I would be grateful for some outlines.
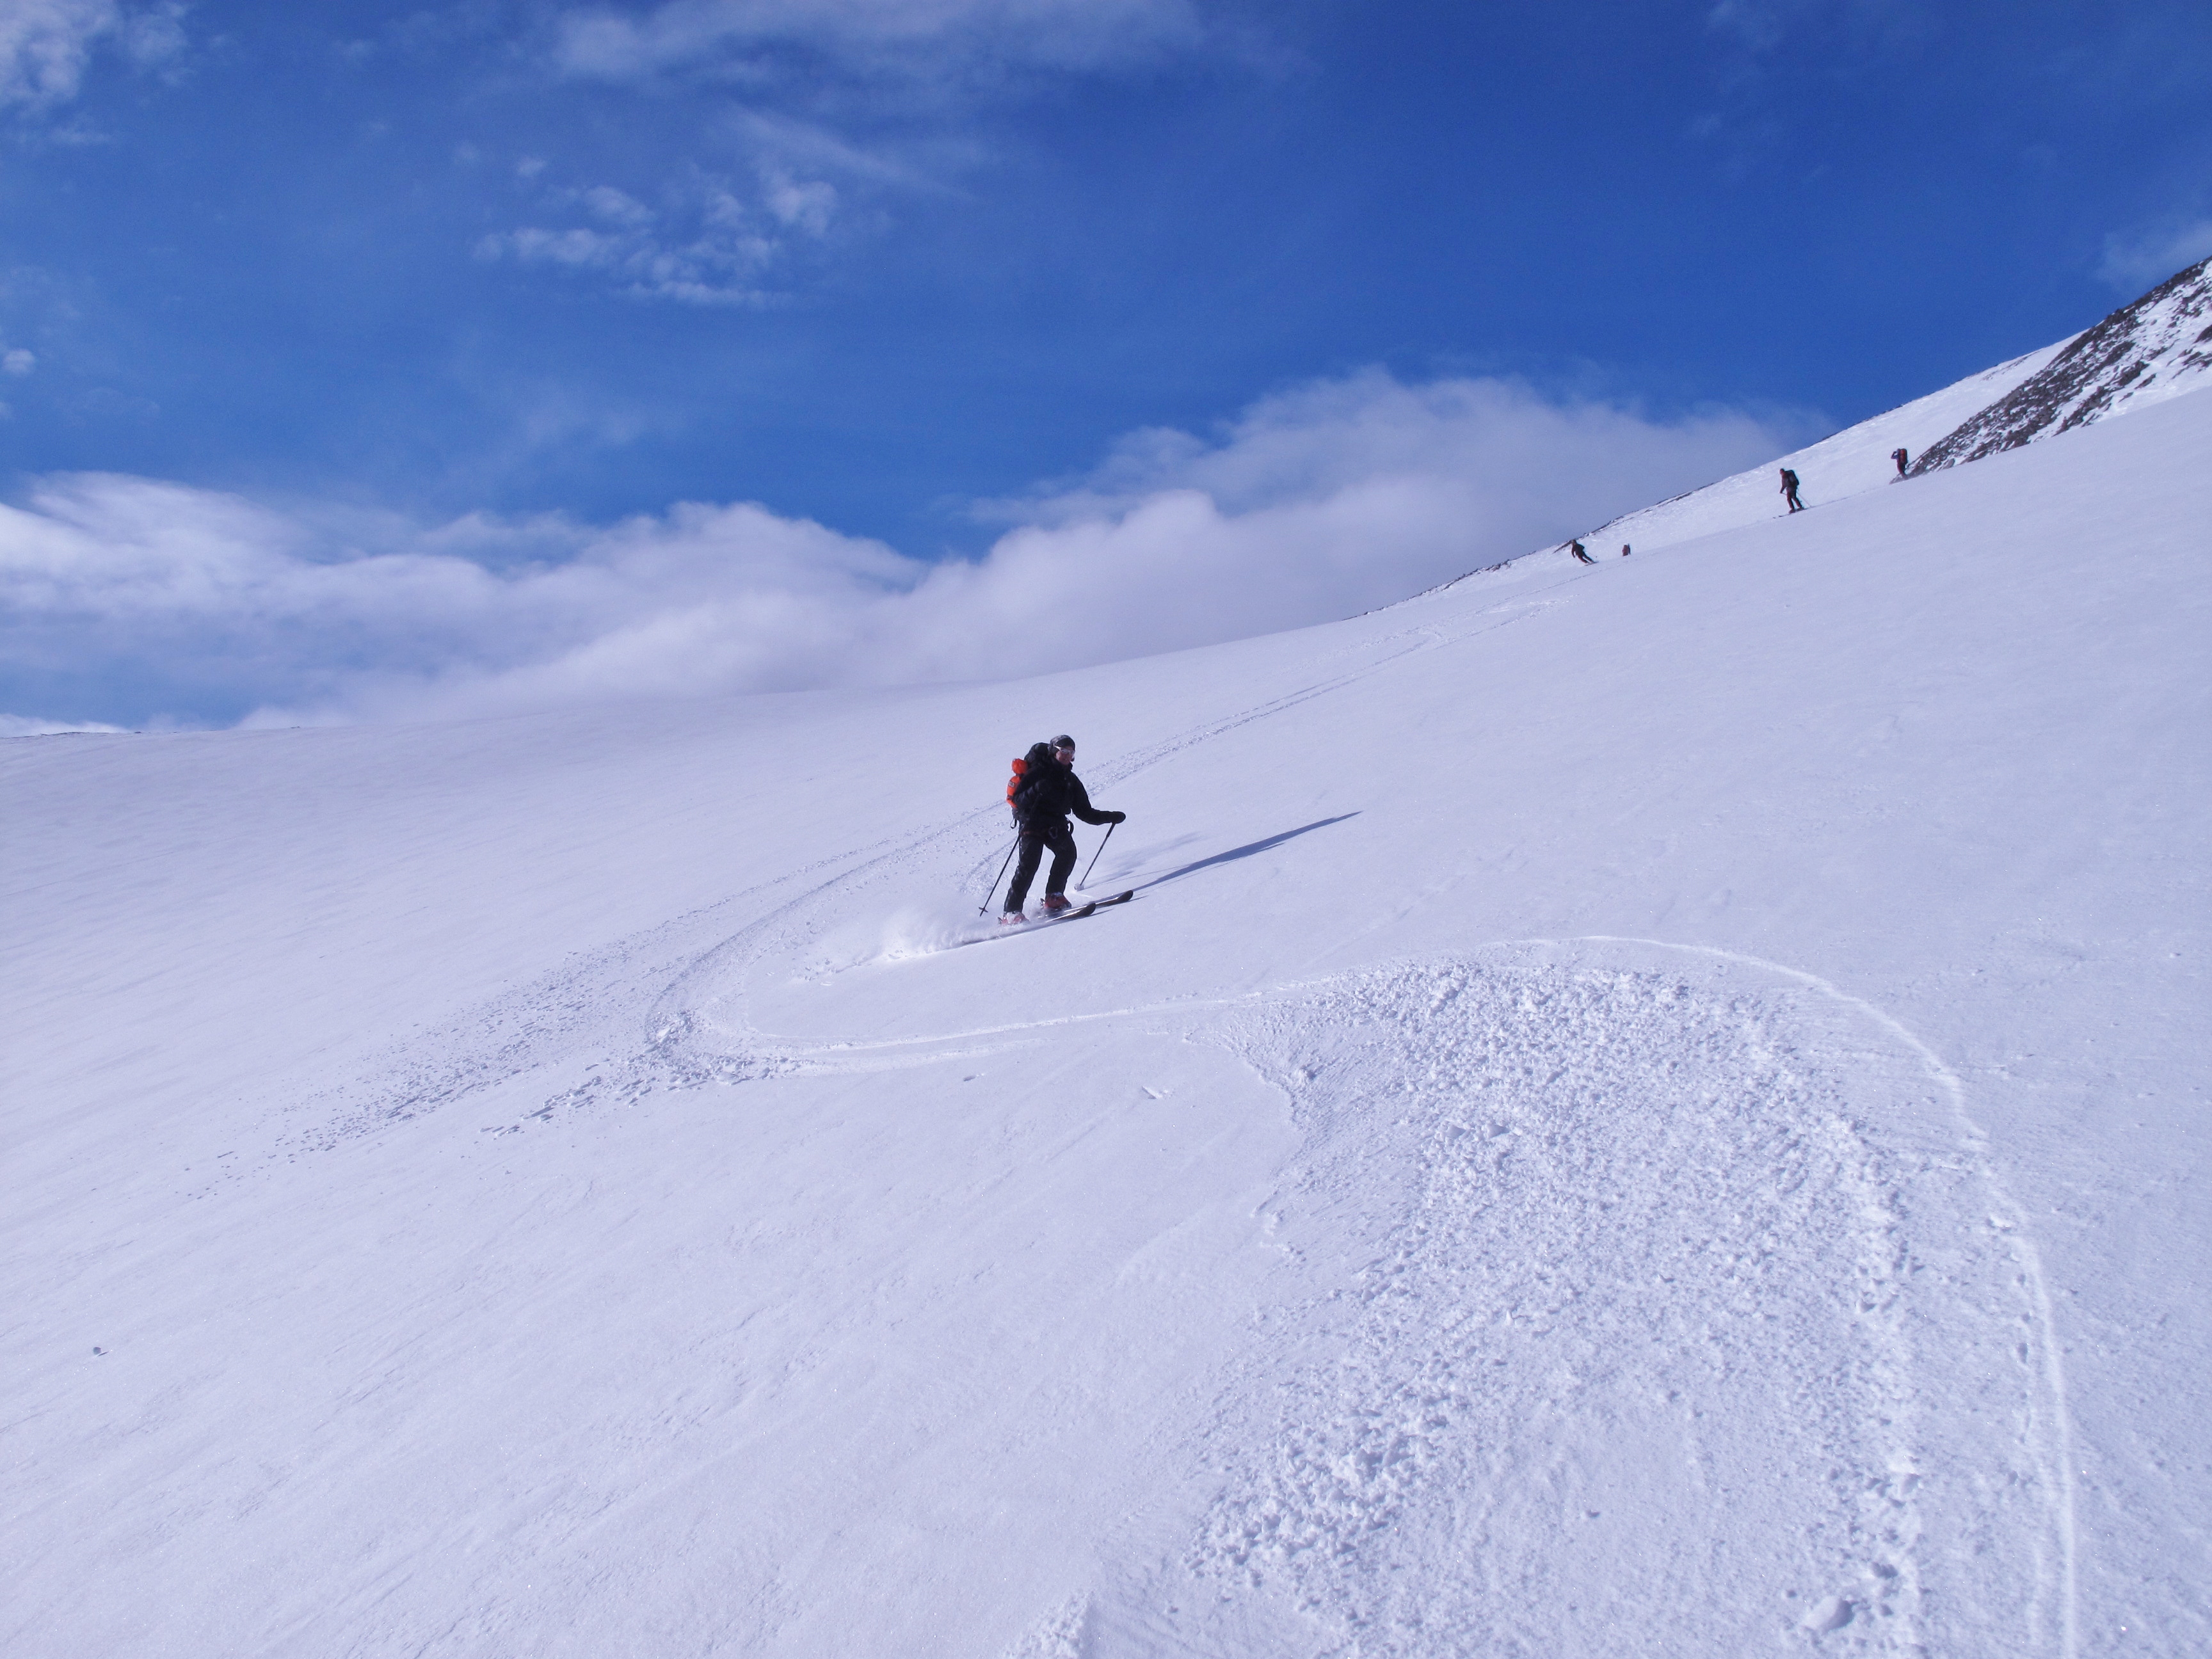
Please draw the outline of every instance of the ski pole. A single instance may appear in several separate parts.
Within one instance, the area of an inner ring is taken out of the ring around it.
[[[1109,824],[1108,830],[1090,864],[1085,869],[1083,877],[1077,884],[1079,890],[1087,884],[1088,877],[1097,860],[1117,824]]]
[[[988,909],[993,897],[996,893],[999,881],[1004,878],[1007,867],[1012,862],[1015,851],[1018,848],[1020,839],[1018,834],[1015,842],[1011,846],[1007,858],[1001,868],[977,914],[980,917]]]

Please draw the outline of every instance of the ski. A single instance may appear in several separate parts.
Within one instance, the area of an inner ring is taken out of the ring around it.
[[[1089,916],[1101,908],[1130,902],[1135,896],[1135,890],[1128,890],[1108,898],[1091,901],[1060,915],[1040,916],[1038,921],[1068,921]]]
[[[1109,897],[1088,902],[1082,905],[1057,914],[1048,913],[1027,919],[1022,927],[1006,928],[991,936],[1002,938],[1013,933],[1025,933],[1038,928],[1088,917],[1102,908],[1114,907],[1131,902],[1136,896],[1136,890],[1128,890]]]

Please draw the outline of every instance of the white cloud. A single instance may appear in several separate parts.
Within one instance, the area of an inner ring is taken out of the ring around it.
[[[174,714],[261,705],[260,720],[435,716],[649,696],[926,682],[1039,672],[1308,624],[1366,610],[1782,451],[1797,436],[1731,413],[1660,422],[1607,404],[1551,402],[1514,383],[1464,380],[1410,386],[1374,372],[1267,399],[1212,440],[1158,431],[1132,438],[1092,477],[987,509],[1011,526],[981,560],[931,564],[757,505],[684,505],[609,526],[469,517],[429,532],[277,513],[234,497],[113,474],[46,478],[23,508],[0,508],[0,653],[21,685],[158,680]]]
[[[34,370],[37,362],[36,355],[26,349],[13,348],[0,355],[0,370],[12,376],[20,377],[27,375]]]
[[[1707,13],[1708,27],[1735,35],[1754,51],[1769,51],[1778,44],[1784,32],[1786,14],[1796,9],[1796,6],[1774,3],[1772,0],[1718,0]]]
[[[728,181],[695,172],[681,186],[665,191],[658,208],[609,185],[548,191],[542,204],[548,216],[582,217],[588,224],[525,226],[485,236],[475,246],[478,258],[560,267],[609,276],[633,297],[671,300],[698,305],[758,305],[774,299],[763,279],[799,241],[817,242],[829,234],[838,199],[836,189],[824,182],[797,179],[779,168],[763,167],[760,202],[748,205]]]
[[[114,733],[122,732],[125,728],[94,722],[75,722],[0,714],[0,738],[44,736],[73,733]]]
[[[943,193],[988,152],[978,110],[1028,95],[1049,81],[1072,75],[1125,73],[1200,52],[1257,60],[1255,37],[1213,0],[664,0],[655,5],[562,5],[537,39],[539,67],[556,79],[644,88],[661,107],[678,81],[703,97],[711,112],[683,130],[690,170],[751,175],[720,186],[750,222],[707,214],[693,229],[667,200],[696,193],[690,179],[638,193],[659,221],[582,238],[541,211],[528,226],[479,240],[478,253],[612,276],[629,295],[708,304],[750,304],[801,284],[805,269],[769,270],[799,250],[820,255],[886,222],[878,204],[888,191]],[[526,181],[543,161],[518,169]]]
[[[148,7],[125,16],[121,31],[123,48],[136,64],[142,69],[157,69],[173,64],[183,53],[186,44],[182,21],[187,7],[178,0]]]
[[[579,194],[580,201],[597,217],[606,222],[625,228],[639,228],[652,223],[654,217],[653,211],[623,191],[603,185],[588,188]]]
[[[767,179],[766,202],[772,214],[785,226],[799,228],[817,237],[826,234],[838,200],[836,188],[823,180],[800,182],[772,169]]]
[[[76,95],[85,68],[96,42],[120,27],[121,12],[115,0],[5,0],[0,6],[0,106],[16,105],[39,107],[66,100]]]
[[[2212,254],[2212,216],[2191,221],[2172,221],[2126,235],[2107,235],[2098,271],[2099,279],[2131,295],[2152,286],[2186,267]]]
[[[554,60],[562,72],[579,77],[634,81],[686,66],[711,65],[726,74],[763,73],[756,55],[776,48],[800,48],[857,72],[915,76],[943,74],[959,64],[1024,64],[1063,70],[1112,66],[1194,46],[1205,36],[1196,8],[1189,0],[670,0],[638,18],[599,7],[564,12],[556,27]]]
[[[1911,0],[1716,0],[1706,14],[1709,28],[1735,36],[1754,52],[1771,52],[1794,30],[1814,22],[1831,22],[1861,40],[1896,42],[1917,37],[1926,27],[1921,8]]]
[[[182,4],[166,3],[128,10],[116,0],[0,0],[0,106],[40,110],[76,98],[92,54],[110,40],[140,68],[152,68],[173,60],[183,51]]]

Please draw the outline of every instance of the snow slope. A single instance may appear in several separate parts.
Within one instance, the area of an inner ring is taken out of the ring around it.
[[[1897,477],[1891,453],[1901,446],[1916,453],[2036,374],[2066,347],[2063,341],[1987,370],[1753,469],[1611,520],[1583,538],[1594,555],[1616,556],[1624,544],[1645,551],[1765,520],[1785,513],[1778,483],[1778,470],[1786,466],[1798,471],[1808,505],[1819,505],[1875,489]]]
[[[1905,448],[1913,476],[1984,457],[2212,384],[2212,259],[2185,270],[2084,332],[1980,373],[1756,468],[1608,521],[1582,538],[1594,554],[1615,556],[1623,544],[1646,551],[1782,515],[1778,472],[1784,466],[1798,472],[1808,506],[1832,502],[1899,481],[1892,452]]]
[[[9,1654],[1562,1655],[2200,1653],[2212,1644],[2205,1098],[2209,398],[2191,396],[1928,477],[1743,526],[1590,569],[1528,562],[1349,623],[1023,683],[737,700],[409,728],[18,738],[0,744],[6,830]],[[1097,800],[1127,811],[1094,884],[1140,896],[1092,920],[1006,935],[975,915],[1003,854],[1006,759],[1065,727]]]

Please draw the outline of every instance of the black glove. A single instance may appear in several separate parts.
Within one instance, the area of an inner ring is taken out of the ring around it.
[[[1117,825],[1126,821],[1127,814],[1121,811],[1112,811],[1106,815],[1109,823]]]

